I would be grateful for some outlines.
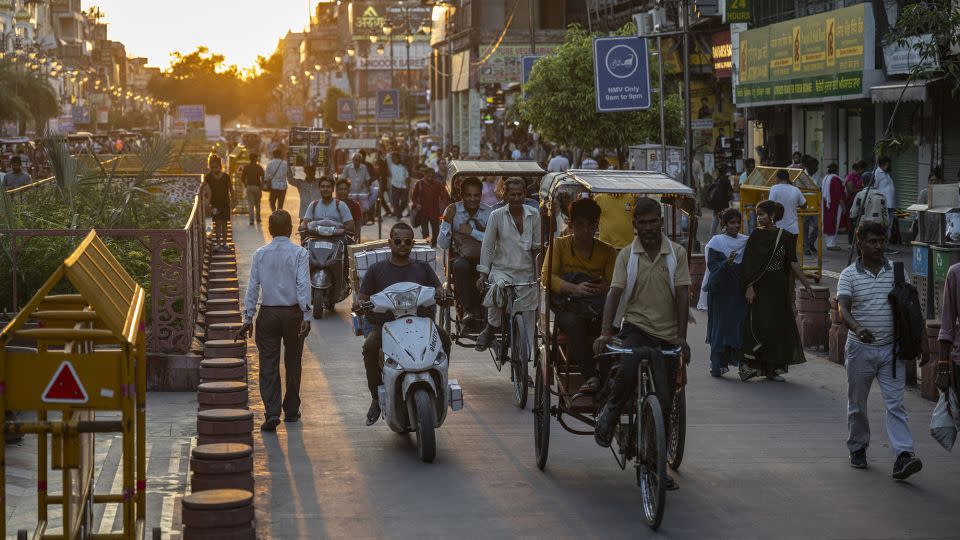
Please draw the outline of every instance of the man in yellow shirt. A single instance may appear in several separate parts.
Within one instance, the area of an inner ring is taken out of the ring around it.
[[[602,210],[599,223],[599,239],[619,250],[630,244],[634,239],[633,214],[634,208],[637,198],[636,194],[617,194],[599,194],[594,199]]]
[[[589,393],[597,392],[600,384],[591,348],[592,337],[599,335],[599,324],[605,297],[613,275],[617,252],[613,247],[595,238],[601,215],[600,206],[592,199],[579,199],[570,204],[570,223],[573,234],[557,238],[548,249],[547,258],[551,263],[543,267],[541,281],[549,284],[551,292],[551,306],[556,313],[557,325],[568,338],[567,351],[571,358],[579,367],[585,382],[579,391]]]

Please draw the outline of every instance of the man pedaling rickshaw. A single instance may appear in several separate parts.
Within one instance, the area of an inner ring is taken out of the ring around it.
[[[663,221],[660,203],[654,199],[642,197],[637,200],[634,210],[634,226],[637,238],[619,253],[604,308],[601,336],[594,341],[594,353],[601,354],[616,334],[622,342],[622,347],[634,349],[635,354],[623,356],[618,371],[607,382],[607,399],[597,420],[595,438],[599,446],[610,447],[614,426],[618,423],[624,405],[636,390],[641,355],[647,356],[654,381],[655,391],[662,410],[668,411],[672,405],[678,381],[679,360],[663,358],[658,353],[659,349],[680,346],[684,360],[689,362],[690,350],[686,338],[689,315],[689,287],[691,283],[686,249],[672,241],[662,232]],[[678,489],[677,482],[668,476],[666,489]],[[665,433],[670,433],[670,414],[664,414]]]
[[[551,302],[559,329],[567,336],[567,350],[573,363],[578,365],[585,382],[579,389],[579,393],[594,393],[599,390],[600,382],[591,347],[592,339],[600,334],[600,325],[606,295],[609,289],[617,257],[617,250],[595,237],[599,224],[601,208],[593,199],[576,199],[569,208],[571,235],[560,236],[548,248],[546,259],[551,261],[551,265],[544,265],[541,281],[548,284],[552,292]]]
[[[477,284],[478,275],[477,266],[480,261],[480,253],[485,231],[492,209],[480,202],[483,188],[482,183],[478,177],[467,177],[460,185],[461,200],[448,206],[444,212],[437,243],[441,249],[451,249],[450,261],[455,292],[464,326],[471,329],[476,327],[483,322],[483,308]]]

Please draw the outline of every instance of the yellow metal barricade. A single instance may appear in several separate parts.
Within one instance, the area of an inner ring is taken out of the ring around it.
[[[821,190],[807,173],[800,169],[786,169],[790,175],[791,182],[801,191],[806,201],[806,208],[798,210],[798,214],[800,234],[797,239],[797,255],[802,271],[819,282],[822,277],[822,262],[823,246],[822,231]],[[769,198],[770,187],[777,183],[776,173],[781,167],[757,167],[739,188],[740,196],[740,209],[743,215],[742,228],[746,231],[751,216],[755,214],[755,208],[758,203]],[[817,222],[817,253],[814,259],[807,257],[804,252],[804,220],[808,217],[815,217]]]
[[[38,522],[32,538],[144,538],[146,489],[145,424],[146,371],[144,318],[145,292],[121,266],[93,230],[53,274],[19,314],[0,332],[0,409],[4,412],[4,433],[35,434],[38,438]],[[121,493],[94,493],[94,446],[96,433],[121,433],[123,444]],[[93,504],[121,504],[123,529],[121,533],[96,534],[92,529]],[[62,506],[63,533],[47,533],[49,509],[56,504]],[[47,492],[48,468],[62,473],[61,493]],[[36,411],[36,422],[7,421],[6,411]],[[0,444],[0,496],[5,503],[5,448]],[[71,284],[76,293],[55,295],[50,292],[64,280]],[[121,420],[97,420],[97,411],[120,411]],[[6,510],[0,518],[0,535],[6,537]]]

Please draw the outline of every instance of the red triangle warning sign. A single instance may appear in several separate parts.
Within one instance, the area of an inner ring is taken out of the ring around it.
[[[88,402],[88,395],[70,361],[64,361],[59,367],[45,389],[41,397],[42,401],[49,403],[69,403],[80,404]]]

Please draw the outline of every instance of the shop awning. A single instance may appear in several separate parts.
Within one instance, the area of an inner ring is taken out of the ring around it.
[[[919,80],[895,82],[890,81],[886,84],[871,87],[871,98],[873,103],[889,103],[896,102],[901,99],[901,93],[903,102],[923,102],[927,100],[929,85],[938,79],[931,80]]]

